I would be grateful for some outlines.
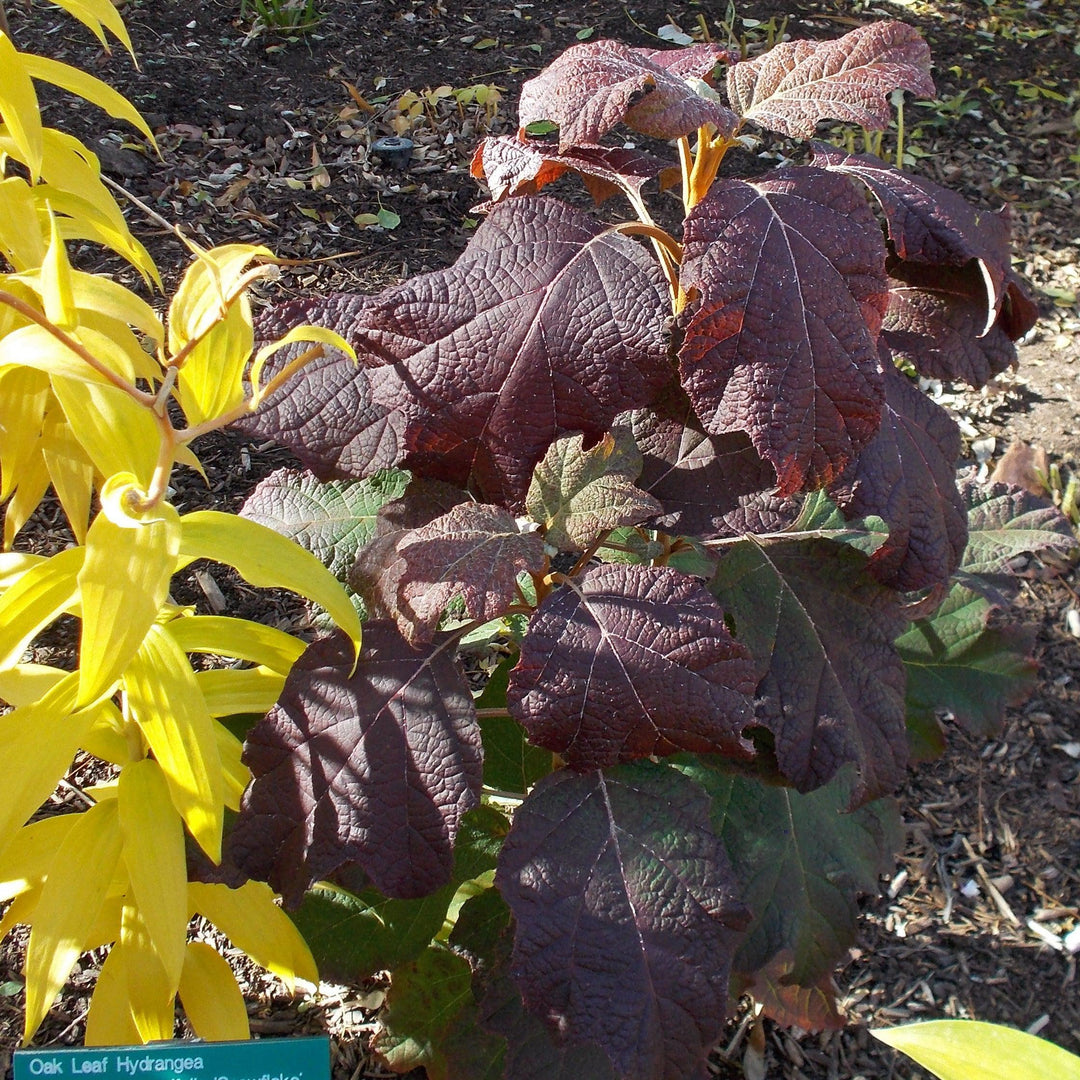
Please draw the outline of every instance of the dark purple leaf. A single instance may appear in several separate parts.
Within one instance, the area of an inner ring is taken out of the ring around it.
[[[753,748],[740,735],[751,716],[747,694],[753,691],[755,679],[747,651],[729,635],[720,606],[697,581],[667,567],[612,565],[595,566],[548,596],[533,618],[516,668],[512,671],[507,699],[510,713],[527,729],[530,741],[561,754],[572,769],[592,769],[651,755],[666,755],[681,749],[749,757]]]
[[[760,544],[749,540],[736,545],[723,558],[711,588],[735,623],[735,634],[757,660],[760,677],[756,700],[756,720],[774,733],[776,755],[781,770],[800,792],[808,792],[828,782],[845,763],[854,763],[859,773],[852,798],[855,804],[889,793],[902,781],[908,756],[904,720],[904,668],[892,644],[907,625],[895,592],[882,587],[865,572],[866,558],[848,546],[819,540],[792,540]]]
[[[760,57],[730,66],[727,73],[728,98],[738,113],[759,125],[792,137],[811,137],[819,120],[834,119],[857,124],[869,129],[885,129],[892,118],[888,97],[898,87],[929,98],[936,92],[930,74],[930,52],[916,29],[900,22],[882,21],[859,27],[837,40],[780,42]]]
[[[1065,557],[1080,544],[1071,523],[1052,503],[1023,489],[1000,483],[980,484],[971,474],[961,481],[960,490],[968,511],[969,540],[961,567],[971,575],[996,575],[1009,573],[1011,560],[1018,556],[1048,551]]]
[[[474,155],[470,171],[479,179],[486,179],[493,201],[497,203],[510,196],[538,193],[544,186],[571,170],[580,174],[597,203],[624,189],[640,195],[641,189],[664,169],[665,162],[639,151],[613,147],[575,148],[563,154],[539,140],[523,141],[512,135],[484,138]]]
[[[641,455],[628,428],[620,426],[590,449],[584,451],[582,435],[565,436],[554,442],[534,473],[526,500],[527,513],[544,528],[547,542],[560,550],[582,551],[602,532],[624,525],[636,525],[656,515],[661,509],[660,504],[636,486],[634,482],[641,470]]]
[[[977,332],[981,335],[991,326],[1002,303],[1011,269],[1008,214],[1005,209],[998,212],[977,208],[957,193],[930,180],[903,172],[872,155],[849,154],[837,148],[816,143],[814,163],[830,170],[857,177],[870,189],[884,211],[890,239],[900,260],[959,268],[976,259],[982,274],[982,322]]]
[[[248,736],[244,756],[255,777],[246,792],[230,846],[232,857],[250,877],[268,881],[294,906],[313,883],[347,863],[357,863],[383,895],[405,899],[428,894],[449,880],[453,862],[453,847],[462,815],[478,802],[481,780],[481,747],[473,700],[463,673],[453,658],[453,639],[445,638],[421,651],[413,650],[388,624],[371,621],[364,626],[363,649],[355,673],[351,675],[351,645],[340,631],[311,645],[292,668],[277,704]]]
[[[514,517],[500,507],[464,502],[429,523],[400,537],[396,548],[401,574],[395,596],[405,616],[398,624],[411,630],[406,635],[412,641],[429,640],[451,599],[461,596],[467,617],[486,621],[500,617],[514,599],[517,575],[523,572],[539,573],[545,562],[544,544],[538,532],[521,532]]]
[[[751,532],[776,531],[789,525],[798,509],[793,502],[770,494],[775,486],[775,472],[755,451],[746,433],[737,431],[711,437],[702,431],[686,396],[680,391],[669,400],[631,414],[632,431],[644,458],[639,485],[660,501],[665,512],[654,523],[666,532],[708,538]]]
[[[402,455],[401,420],[372,399],[368,374],[343,353],[327,348],[326,354],[309,363],[283,387],[268,398],[256,414],[235,423],[242,430],[254,438],[270,438],[291,450],[297,458],[321,480],[357,478],[396,464]],[[365,296],[343,294],[279,304],[259,319],[256,329],[259,340],[272,341],[296,325],[304,323],[329,327],[349,339],[351,326],[371,300]],[[263,371],[264,384],[289,362],[310,347],[303,342],[284,347],[270,358]]]
[[[605,772],[557,772],[541,781],[516,812],[512,828],[501,855],[496,883],[516,918],[514,974],[526,1005],[571,1043],[596,1042],[609,1055],[618,1076],[635,1080],[680,1080],[699,1075],[705,1056],[722,1033],[731,961],[747,912],[738,901],[724,849],[709,828],[709,799],[699,786],[677,772],[646,761]]]
[[[616,1080],[611,1063],[605,1053],[594,1043],[565,1043],[558,1041],[539,1019],[525,1011],[519,992],[510,976],[502,976],[493,980],[479,1005],[483,1027],[504,1037],[507,1043],[505,1080]]]
[[[572,147],[597,146],[604,135],[621,122],[638,131],[663,140],[689,134],[705,124],[712,124],[723,133],[733,132],[737,118],[720,103],[698,95],[681,76],[683,72],[654,61],[647,52],[607,39],[571,46],[538,76],[523,83],[519,105],[519,134],[524,137],[527,126],[544,120],[559,125],[559,151],[564,152]],[[704,54],[696,53],[691,61],[697,68]]]
[[[720,180],[687,219],[682,285],[701,294],[688,310],[680,361],[683,385],[707,432],[714,435],[746,430],[757,452],[774,467],[781,496],[833,481],[871,439],[879,426],[883,392],[876,340],[887,301],[882,233],[864,200],[849,182],[810,167],[780,170],[763,181]]]
[[[424,476],[477,487],[485,501],[517,509],[522,504],[533,469],[559,433],[577,430],[594,439],[603,436],[617,412],[647,404],[669,377],[665,316],[671,305],[656,261],[643,246],[592,221],[569,206],[543,198],[524,197],[496,206],[454,266],[388,289],[364,308],[364,318],[351,326],[349,339],[367,365],[384,364],[369,373],[376,399],[403,421],[407,467]]]
[[[830,492],[849,518],[882,517],[890,527],[887,541],[870,556],[869,571],[882,583],[901,591],[917,591],[947,582],[960,563],[967,540],[967,519],[963,503],[956,486],[956,463],[961,451],[961,435],[952,417],[888,362],[885,371],[886,402],[880,432]]]
[[[986,307],[982,277],[973,262],[962,268],[922,265],[914,263],[895,263],[889,267],[891,275],[888,313],[883,324],[883,338],[894,355],[911,363],[925,377],[964,382],[979,389],[997,375],[1017,365],[1017,353],[1011,339],[1002,327],[1002,317],[984,334]]]

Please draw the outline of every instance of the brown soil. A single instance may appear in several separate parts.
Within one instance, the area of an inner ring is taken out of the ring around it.
[[[628,7],[594,0],[534,4],[458,0],[321,0],[318,28],[294,40],[249,35],[238,0],[185,5],[132,0],[122,5],[142,67],[136,72],[124,54],[104,55],[79,26],[47,6],[7,2],[18,46],[86,67],[128,94],[157,132],[160,159],[127,129],[86,105],[51,98],[46,118],[100,149],[104,171],[201,242],[254,241],[296,261],[265,299],[333,290],[372,291],[409,274],[450,264],[469,238],[481,193],[467,171],[478,136],[512,129],[518,86],[582,35],[656,46],[655,31],[672,18],[689,32],[701,14],[719,39],[725,4],[639,0]],[[1080,606],[1074,569],[1055,577],[1037,570],[1025,584],[1015,617],[1038,624],[1039,686],[1026,705],[1011,711],[1001,735],[985,746],[954,730],[944,760],[915,768],[902,796],[908,831],[895,876],[865,906],[860,939],[837,978],[853,1024],[841,1032],[818,1036],[754,1026],[737,1016],[711,1066],[720,1077],[884,1078],[923,1075],[872,1039],[865,1028],[919,1018],[971,1016],[1029,1028],[1080,1052],[1080,1001],[1075,958],[1054,945],[1080,918],[1080,643],[1066,631],[1066,610]],[[1072,0],[923,3],[751,0],[739,4],[736,28],[755,47],[773,19],[795,37],[834,37],[863,22],[890,16],[916,23],[929,39],[936,63],[939,103],[907,106],[908,139],[920,170],[986,206],[1011,205],[1020,261],[1044,313],[1015,374],[976,394],[941,390],[964,421],[973,459],[989,467],[1012,439],[1042,445],[1067,475],[1080,467],[1080,342],[1075,304],[1080,285],[1076,109],[1080,108],[1079,15]],[[378,986],[344,987],[302,1004],[287,998],[281,986],[250,971],[246,977],[254,1032],[265,1035],[331,1031],[336,1079],[386,1076],[366,1049],[383,993]],[[237,505],[257,479],[284,461],[279,452],[224,435],[201,449],[212,480],[209,494],[193,481],[178,492],[179,502]],[[395,172],[368,152],[373,138],[395,132],[395,103],[404,91],[493,84],[504,97],[496,108],[444,99],[424,106],[407,132],[418,146],[409,169]],[[96,962],[85,960],[39,1034],[39,1043],[78,1043]],[[5,1070],[22,1021],[18,941],[0,947],[0,1070]],[[131,220],[172,287],[187,263],[176,238],[133,211]],[[265,599],[219,578],[232,610],[267,617]],[[62,523],[46,508],[35,518],[31,541],[45,547],[63,537]],[[87,250],[79,255],[88,266],[130,278],[129,270]],[[356,223],[382,208],[401,217],[392,231]],[[193,578],[182,601],[206,604],[209,587]],[[78,800],[78,771],[56,798]]]

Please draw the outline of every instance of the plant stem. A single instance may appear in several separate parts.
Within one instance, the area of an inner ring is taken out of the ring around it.
[[[140,404],[152,408],[155,401],[155,396],[140,390],[100,361],[80,342],[55,325],[43,314],[16,296],[4,290],[0,290],[0,303],[5,304],[45,330],[111,384],[130,396]]]

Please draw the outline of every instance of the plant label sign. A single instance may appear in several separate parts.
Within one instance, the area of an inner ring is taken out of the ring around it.
[[[16,1051],[14,1058],[14,1080],[35,1080],[52,1077],[123,1080],[330,1080],[329,1039],[325,1037],[312,1037],[211,1043],[180,1041],[141,1046],[98,1048],[74,1048]]]

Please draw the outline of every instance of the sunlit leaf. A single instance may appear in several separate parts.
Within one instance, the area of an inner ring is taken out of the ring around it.
[[[128,978],[124,949],[117,943],[110,951],[98,973],[86,1021],[85,1046],[117,1046],[138,1044],[141,1040],[130,1006],[128,987]]]
[[[93,928],[121,854],[122,842],[115,803],[101,803],[84,812],[57,851],[34,912],[26,959],[26,1007],[24,1041],[28,1041],[37,1029],[69,974],[78,956],[88,945]]]
[[[39,176],[43,151],[42,144],[42,126],[37,97],[33,85],[27,56],[20,53],[7,35],[0,32],[0,109],[6,126],[33,178]]]
[[[247,1011],[243,995],[227,961],[215,948],[205,942],[195,941],[187,944],[179,993],[187,1017],[196,1035],[208,1041],[247,1040],[250,1036]]]
[[[139,909],[131,903],[124,903],[118,942],[125,952],[128,994],[132,1016],[142,1042],[162,1041],[172,1038],[174,1031],[174,1002],[176,985],[166,971],[154,946]]]

